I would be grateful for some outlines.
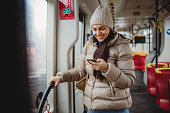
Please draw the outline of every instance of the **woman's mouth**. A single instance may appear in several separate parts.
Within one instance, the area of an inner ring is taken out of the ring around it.
[[[105,36],[103,35],[99,36],[96,37],[99,39],[101,39]]]

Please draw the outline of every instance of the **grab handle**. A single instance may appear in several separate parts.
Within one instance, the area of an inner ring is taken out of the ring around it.
[[[56,82],[54,82],[50,83],[50,84],[46,90],[45,91],[40,102],[37,113],[42,113],[43,108],[46,100],[47,100],[47,97],[52,87],[54,87],[55,83]]]
[[[170,68],[156,68],[155,72],[158,73],[163,73],[159,70],[170,70]]]
[[[167,68],[168,66],[168,64],[164,63],[158,63],[158,65],[163,65],[163,68]],[[149,68],[153,67],[152,66],[152,65],[156,65],[156,63],[150,63],[146,66]]]

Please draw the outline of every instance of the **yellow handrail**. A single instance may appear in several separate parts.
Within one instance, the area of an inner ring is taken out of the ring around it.
[[[170,71],[170,68],[156,68],[155,71],[157,73],[163,73],[159,70],[168,70],[169,69]]]
[[[164,63],[158,63],[158,65],[164,65],[163,68],[168,68],[168,64]],[[157,64],[155,63],[151,63],[147,64],[147,67],[149,68],[153,67],[151,66]]]
[[[146,56],[150,53],[143,51],[137,51],[139,52],[135,51],[134,50],[133,55],[135,55]]]

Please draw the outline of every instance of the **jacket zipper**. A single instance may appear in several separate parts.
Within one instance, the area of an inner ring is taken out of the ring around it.
[[[91,94],[91,111],[93,107],[92,101],[93,103],[93,94],[92,94],[96,80],[96,77],[95,79],[92,87]]]

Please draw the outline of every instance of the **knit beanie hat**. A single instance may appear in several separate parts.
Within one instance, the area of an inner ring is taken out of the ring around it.
[[[113,29],[113,21],[110,14],[109,13],[108,8],[102,5],[100,5],[100,6],[96,8],[96,9],[92,15],[90,21],[90,27],[94,24],[100,24],[108,26],[109,28]]]

